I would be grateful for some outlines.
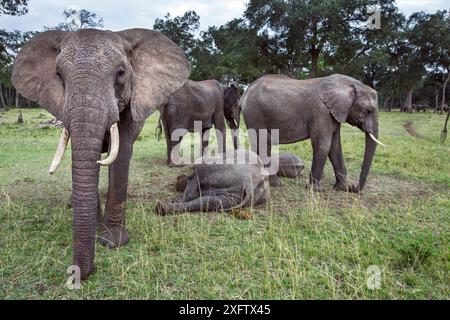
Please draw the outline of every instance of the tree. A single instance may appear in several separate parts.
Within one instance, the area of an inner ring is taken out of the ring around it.
[[[26,14],[28,11],[28,0],[2,0],[0,4],[0,16],[5,15],[10,15],[17,16]]]
[[[50,30],[73,31],[89,28],[100,28],[98,29],[104,28],[103,19],[97,16],[96,14],[84,9],[80,10],[74,8],[70,8],[63,11],[64,22],[60,22],[57,26],[51,27],[44,27],[45,30]]]
[[[10,66],[12,62],[14,54],[18,52],[19,44],[17,40],[21,38],[20,32],[16,31],[10,33],[3,29],[0,29],[0,101],[2,109],[6,107],[6,101],[3,93],[4,89],[3,88],[5,83],[11,87],[10,80]],[[28,0],[2,0],[0,4],[0,17],[3,15],[9,15],[18,16],[26,14],[28,11]],[[18,100],[18,96],[16,92],[16,105]]]
[[[432,14],[428,14],[424,12],[413,13],[408,20],[408,34],[411,45],[417,48],[416,52],[417,57],[425,66],[429,71],[429,73],[434,75],[438,73],[442,74],[439,80],[442,91],[441,113],[446,103],[446,88],[450,78],[450,59],[449,55],[450,45],[450,22],[449,11],[443,10]]]
[[[212,38],[215,52],[219,54],[218,68],[220,72],[222,81],[228,82],[234,79],[249,83],[266,73],[275,73],[277,69],[276,65],[282,66],[283,56],[276,57],[275,43],[271,43],[269,39],[263,35],[258,35],[257,30],[248,26],[243,19],[235,19],[220,27],[210,27],[208,31],[208,36]]]
[[[367,21],[371,14],[371,8],[376,4],[383,13],[383,17],[388,21],[394,20],[391,16],[397,14],[397,10],[394,0],[357,0],[353,1],[339,0],[334,1],[304,0],[250,0],[246,10],[245,15],[251,26],[259,30],[261,34],[266,34],[278,44],[278,54],[284,54],[289,57],[289,62],[285,63],[285,67],[289,68],[288,72],[293,73],[304,68],[308,68],[310,77],[316,77],[320,72],[319,67],[323,59],[336,53],[338,49],[341,50],[340,57],[346,56],[348,64],[352,63],[354,59],[364,54],[373,47],[383,38],[384,33],[383,28],[379,30],[368,30]]]
[[[195,32],[199,31],[200,23],[200,18],[195,11],[187,11],[183,16],[171,18],[170,13],[167,13],[163,19],[156,19],[154,24],[153,29],[161,32],[171,39],[174,42],[178,45],[189,55],[194,47],[196,46]]]
[[[8,105],[13,105],[18,106],[19,100],[19,96],[11,82],[12,64],[15,57],[24,43],[26,43],[37,32],[24,32],[16,31],[8,32],[4,30],[0,30],[0,45],[1,49],[0,54],[0,102],[2,107],[4,108]]]

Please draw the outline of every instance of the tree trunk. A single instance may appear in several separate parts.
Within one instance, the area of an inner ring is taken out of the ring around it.
[[[384,101],[384,105],[383,107],[384,111],[390,111],[389,108],[389,106],[390,96],[387,96]]]
[[[13,105],[12,102],[11,90],[9,89],[7,89],[6,92],[6,103],[8,106],[12,106]]]
[[[450,72],[448,72],[448,75],[446,80],[443,85],[442,94],[441,113],[442,112],[444,111],[444,107],[446,104],[446,88],[448,83],[450,79]]]
[[[316,48],[312,48],[311,51],[311,71],[309,75],[309,78],[315,78],[317,77],[318,65],[319,56],[319,52]]]
[[[2,104],[2,108],[6,109],[5,99],[4,98],[3,91],[3,87],[1,81],[0,83],[0,100]]]
[[[410,89],[407,93],[406,99],[404,104],[404,108],[406,112],[411,113],[412,113],[412,99],[413,89]]]
[[[389,112],[391,112],[393,107],[394,107],[394,102],[395,100],[396,99],[392,98],[389,105]]]
[[[317,36],[317,27],[318,19],[317,17],[313,15],[311,19],[312,27],[312,39],[310,47],[311,61],[311,68],[309,76],[309,78],[316,78],[317,76],[318,65],[319,55],[320,51],[317,45],[318,45]]]
[[[434,113],[437,113],[438,112],[439,104],[439,91],[437,87],[435,87],[435,108]]]
[[[19,106],[19,94],[17,90],[15,90],[15,107],[18,108]]]

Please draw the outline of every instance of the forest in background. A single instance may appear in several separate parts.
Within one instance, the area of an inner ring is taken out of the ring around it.
[[[414,104],[426,105],[438,112],[445,111],[449,96],[446,90],[450,77],[450,16],[448,10],[439,10],[434,13],[416,12],[407,17],[398,8],[394,0],[317,1],[313,0],[250,0],[241,17],[230,21],[223,25],[209,27],[204,31],[200,31],[200,16],[194,11],[188,11],[183,15],[174,17],[169,14],[156,20],[153,25],[149,22],[149,28],[161,31],[186,51],[192,66],[191,80],[217,79],[223,83],[238,81],[243,87],[265,74],[278,73],[301,79],[318,77],[336,73],[348,75],[360,80],[378,91],[381,110],[388,111],[399,107],[406,112],[412,112]],[[37,107],[33,103],[20,96],[12,85],[10,79],[15,57],[24,43],[37,33],[48,30],[74,31],[81,28],[104,28],[104,20],[95,13],[85,10],[79,12],[80,24],[75,27],[66,21],[74,13],[66,9],[61,16],[62,22],[55,26],[43,26],[42,30],[24,32],[0,29],[0,109],[10,107]],[[2,0],[0,7],[0,20],[2,15],[26,15],[28,11],[28,0]],[[380,25],[374,28],[370,18],[379,13]]]

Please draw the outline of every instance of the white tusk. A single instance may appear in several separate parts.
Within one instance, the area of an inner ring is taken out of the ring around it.
[[[102,166],[108,166],[114,163],[118,155],[119,149],[119,131],[117,123],[115,123],[111,126],[110,131],[110,151],[108,156],[106,159],[96,162]]]
[[[233,119],[234,123],[236,127],[240,127],[239,126],[237,122],[236,119]]]
[[[375,142],[380,145],[384,147],[386,147],[386,145],[382,143],[378,140],[377,140],[373,134],[369,134],[370,138]]]
[[[55,173],[59,166],[63,156],[69,140],[70,136],[68,131],[64,128],[62,131],[61,135],[55,155],[50,167],[49,172],[51,175]]]

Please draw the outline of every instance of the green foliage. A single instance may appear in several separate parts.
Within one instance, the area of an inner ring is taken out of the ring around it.
[[[26,14],[28,11],[28,0],[1,0],[0,7],[0,16],[5,15],[9,15],[18,16]]]
[[[200,18],[195,11],[187,11],[183,16],[171,18],[170,13],[167,13],[164,19],[156,19],[152,29],[160,31],[182,48],[189,54],[196,45],[195,32],[197,32],[200,26]]]
[[[368,0],[348,1],[307,1],[255,0],[249,2],[245,15],[252,27],[257,29],[259,33],[266,37],[276,44],[275,49],[277,55],[284,56],[285,60],[282,64],[287,73],[295,73],[300,69],[307,68],[311,77],[315,77],[320,74],[319,63],[321,58],[344,71],[360,56],[369,54],[371,49],[379,44],[391,30],[391,23],[398,15],[397,9],[393,0],[372,1]],[[369,8],[375,6],[382,10],[384,26],[381,30],[369,30],[365,24],[370,15]]]
[[[87,10],[83,9],[78,12],[74,9],[65,9],[63,13],[64,22],[60,22],[57,26],[49,27],[44,27],[44,30],[52,30],[71,31],[75,31],[80,29],[93,28],[102,29],[104,26],[103,19],[99,17],[94,13]],[[75,15],[79,15],[79,22],[78,20],[79,26],[68,22],[69,18]]]

